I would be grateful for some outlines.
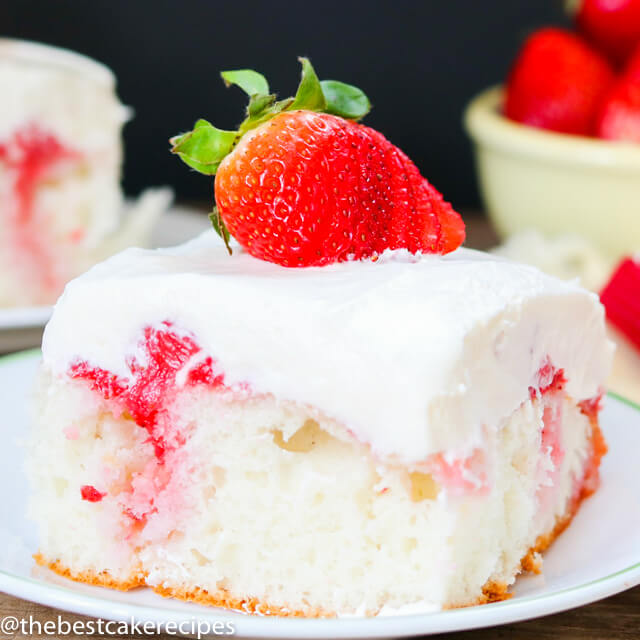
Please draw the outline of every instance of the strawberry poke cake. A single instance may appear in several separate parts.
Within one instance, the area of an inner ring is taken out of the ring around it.
[[[167,205],[168,193],[149,192],[136,206],[125,207],[120,186],[120,172],[122,157],[121,128],[130,113],[116,97],[114,76],[106,67],[83,56],[57,48],[30,42],[0,38],[0,85],[2,96],[0,107],[0,264],[0,307],[52,304],[62,291],[64,284],[94,263],[131,244],[145,243],[152,223]]]
[[[71,579],[124,590],[147,585],[162,595],[263,614],[295,616],[374,615],[390,611],[456,607],[503,599],[520,571],[541,569],[541,553],[572,519],[582,499],[597,488],[599,461],[606,449],[597,417],[613,350],[605,335],[603,311],[595,295],[529,267],[461,247],[465,228],[460,218],[418,171],[409,158],[377,132],[357,122],[370,108],[365,95],[354,87],[334,81],[320,82],[306,59],[297,96],[277,102],[263,77],[247,69],[222,75],[251,95],[246,120],[232,133],[200,119],[193,131],[173,139],[174,150],[192,167],[215,177],[214,230],[179,247],[157,250],[127,249],[68,284],[45,331],[34,430],[30,443],[31,512],[41,531],[37,562]]]

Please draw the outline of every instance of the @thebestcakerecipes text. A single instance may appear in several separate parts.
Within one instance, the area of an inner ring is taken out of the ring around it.
[[[49,636],[57,638],[68,636],[114,636],[112,637],[138,635],[155,636],[163,633],[178,636],[188,636],[200,639],[209,636],[234,636],[236,631],[234,622],[221,620],[211,621],[194,618],[183,620],[169,620],[165,622],[149,621],[141,621],[131,618],[126,621],[119,621],[99,619],[77,620],[69,621],[59,614],[56,618],[44,621],[36,619],[32,616],[25,617],[7,616],[0,619],[0,637],[7,638],[29,636]]]

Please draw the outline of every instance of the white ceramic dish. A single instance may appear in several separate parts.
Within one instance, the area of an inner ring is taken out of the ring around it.
[[[28,411],[30,391],[39,356],[38,350],[0,358],[0,402],[3,408],[0,439],[3,444],[0,450],[0,591],[72,612],[118,621],[150,621],[160,624],[198,621],[209,626],[215,621],[232,622],[239,638],[372,638],[403,637],[497,625],[536,617],[580,606],[626,589],[640,583],[640,481],[637,458],[640,447],[640,408],[610,395],[603,416],[603,428],[611,450],[603,461],[601,490],[585,503],[572,524],[545,556],[544,575],[519,578],[512,599],[501,603],[428,614],[327,620],[282,619],[245,615],[162,598],[145,589],[124,593],[74,583],[35,566],[31,557],[37,546],[34,526],[25,517],[27,487],[22,468],[24,455],[20,443],[27,435],[29,426]]]
[[[173,207],[161,216],[152,234],[151,246],[155,247],[168,246],[182,243],[207,229],[211,226],[207,216],[197,210],[185,207]],[[36,306],[34,307],[19,307],[7,309],[0,309],[0,332],[43,327],[49,319],[52,311],[52,306]],[[0,350],[9,350],[2,348],[0,340]]]
[[[503,94],[501,86],[483,92],[472,100],[465,112],[465,126],[473,142],[479,183],[485,205],[499,234],[504,238],[519,231],[535,229],[550,235],[579,233],[611,259],[640,250],[640,145],[557,133],[519,124],[508,119],[501,112]]]

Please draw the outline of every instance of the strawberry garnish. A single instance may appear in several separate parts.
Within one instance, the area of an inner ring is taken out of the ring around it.
[[[613,140],[621,140],[640,143],[640,46],[630,60],[623,73],[613,86],[607,95],[602,105],[598,121],[598,135],[603,138]]]
[[[199,120],[192,131],[172,139],[173,149],[189,166],[208,175],[215,175],[216,208],[211,216],[214,227],[227,243],[230,235],[253,256],[288,267],[322,265],[338,261],[375,257],[387,249],[406,249],[412,253],[447,253],[457,248],[465,240],[464,224],[460,217],[420,173],[411,160],[380,133],[357,122],[370,110],[370,104],[364,93],[355,87],[336,81],[320,81],[309,61],[302,58],[302,78],[295,97],[277,101],[263,76],[251,70],[223,72],[225,83],[238,85],[250,95],[246,118],[236,131],[219,130],[205,120]]]
[[[608,320],[624,334],[640,350],[640,262],[631,258],[627,258],[622,261],[613,274],[610,280],[601,293],[600,297],[605,309]]]
[[[610,58],[618,63],[624,63],[629,57],[640,40],[640,0],[580,0],[575,17],[578,27],[585,37]]]
[[[519,54],[511,70],[507,84],[505,107],[505,115],[511,119],[529,125],[559,132],[580,135],[591,135],[595,132],[597,111],[605,93],[610,87],[614,79],[614,73],[608,62],[596,51],[575,35],[565,30],[554,28],[543,28],[529,37]]]

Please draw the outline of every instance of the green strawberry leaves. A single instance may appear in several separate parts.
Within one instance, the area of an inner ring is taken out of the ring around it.
[[[216,233],[223,239],[226,248],[229,254],[232,255],[232,250],[230,244],[230,234],[219,213],[217,206],[214,206],[213,210],[208,216]]]
[[[179,155],[184,162],[198,171],[207,175],[215,175],[220,163],[232,149],[236,140],[237,132],[218,129],[205,120],[201,119],[197,121],[191,132],[175,137],[170,140],[172,147],[171,151]]]
[[[261,94],[269,94],[269,86],[267,81],[262,74],[252,70],[246,69],[233,71],[222,71],[221,75],[227,87],[234,85],[238,86],[250,96]]]
[[[291,110],[303,109],[322,112],[326,109],[327,103],[322,88],[321,84],[309,60],[304,57],[300,57],[299,60],[302,66],[302,76],[293,102],[290,107]]]
[[[247,109],[247,114],[248,118],[255,118],[269,109],[274,105],[276,97],[275,94],[255,94],[251,96]]]
[[[365,93],[355,86],[332,80],[325,80],[320,83],[326,102],[325,112],[348,119],[359,120],[365,116],[371,109],[371,104]]]
[[[320,81],[308,58],[301,57],[302,73],[300,82],[295,96],[276,102],[276,95],[269,93],[268,81],[259,73],[249,69],[222,72],[221,76],[227,86],[236,85],[249,95],[246,117],[236,131],[220,130],[205,120],[198,120],[193,131],[171,138],[172,152],[178,155],[190,167],[206,175],[215,175],[221,162],[233,149],[243,135],[282,112],[302,109],[327,113],[353,120],[359,120],[369,112],[371,105],[366,95],[358,88],[338,81],[330,80]]]
[[[260,73],[247,69],[221,72],[221,76],[227,86],[236,85],[250,96],[245,119],[236,131],[220,130],[204,119],[197,121],[192,131],[170,138],[171,151],[179,156],[188,166],[205,175],[215,175],[221,162],[232,151],[244,134],[284,111],[306,110],[326,113],[357,121],[364,117],[372,108],[367,96],[357,87],[333,80],[320,81],[308,58],[301,57],[302,73],[296,96],[277,101],[275,94],[270,93],[268,82]],[[215,230],[222,238],[231,255],[231,248],[229,243],[230,235],[216,207],[209,216]]]
[[[360,120],[370,111],[371,105],[366,95],[363,91],[356,87],[339,81],[329,80],[319,81],[318,77],[310,62],[307,58],[298,58],[302,66],[302,77],[293,102],[288,109],[303,109],[327,113],[354,120]]]
[[[215,127],[205,120],[198,120],[192,131],[171,138],[172,152],[176,154],[193,169],[210,176],[215,175],[221,162],[233,149],[243,135],[282,112],[303,109],[328,113],[352,120],[359,120],[369,113],[372,105],[366,95],[357,87],[334,80],[319,80],[314,68],[308,58],[299,58],[303,70],[295,97],[277,101],[275,94],[269,92],[269,84],[263,75],[250,69],[239,69],[235,71],[222,71],[222,78],[227,86],[236,85],[249,95],[249,103],[247,107],[247,116],[236,131],[227,131]]]
[[[241,124],[238,130],[238,138],[242,137],[246,132],[269,120],[279,113],[289,108],[294,99],[290,98],[276,102],[274,94],[266,95],[256,94],[250,98],[249,104],[247,108],[247,117]]]

